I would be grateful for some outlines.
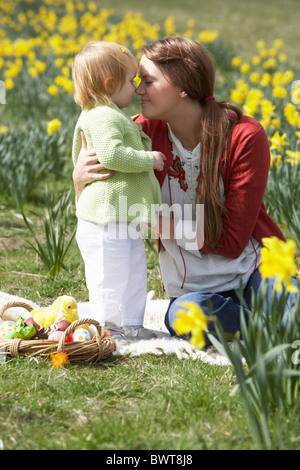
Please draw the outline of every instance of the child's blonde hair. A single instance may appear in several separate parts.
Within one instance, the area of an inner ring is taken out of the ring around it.
[[[82,50],[75,56],[72,69],[72,75],[75,89],[74,96],[75,102],[82,108],[91,108],[103,101],[107,105],[112,105],[111,96],[114,91],[123,86],[131,64],[137,67],[137,61],[131,52],[126,48],[115,43],[100,41],[96,41],[87,43]]]

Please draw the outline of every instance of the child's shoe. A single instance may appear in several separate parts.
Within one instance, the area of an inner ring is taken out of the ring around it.
[[[146,340],[153,339],[157,337],[155,333],[152,331],[147,329],[142,326],[138,325],[125,325],[123,328],[123,332],[124,336],[128,339]]]
[[[105,329],[107,329],[109,333],[109,334],[114,340],[118,341],[125,340],[124,333],[124,331],[122,327],[119,327],[113,323],[109,322],[106,322],[105,325]]]

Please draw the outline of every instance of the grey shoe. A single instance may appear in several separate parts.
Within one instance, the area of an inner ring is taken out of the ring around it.
[[[106,322],[104,328],[108,330],[110,335],[114,340],[118,341],[125,340],[124,335],[124,331],[122,327],[118,327],[118,326],[111,322]]]
[[[142,326],[136,325],[125,325],[123,328],[123,333],[126,339],[131,339],[146,340],[153,339],[157,337],[155,333],[152,331],[147,329]]]

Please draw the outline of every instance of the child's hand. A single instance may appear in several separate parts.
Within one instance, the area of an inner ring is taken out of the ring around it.
[[[166,156],[161,152],[157,151],[153,151],[154,160],[153,169],[155,170],[162,171],[164,167],[164,161],[166,160]]]

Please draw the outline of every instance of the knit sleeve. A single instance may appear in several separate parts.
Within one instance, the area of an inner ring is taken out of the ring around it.
[[[128,173],[137,173],[150,171],[153,167],[154,158],[152,151],[145,151],[140,140],[139,132],[135,133],[131,131],[129,125],[124,117],[119,113],[112,109],[108,108],[103,112],[93,112],[86,122],[84,131],[90,148],[94,148],[99,160],[106,169]]]

